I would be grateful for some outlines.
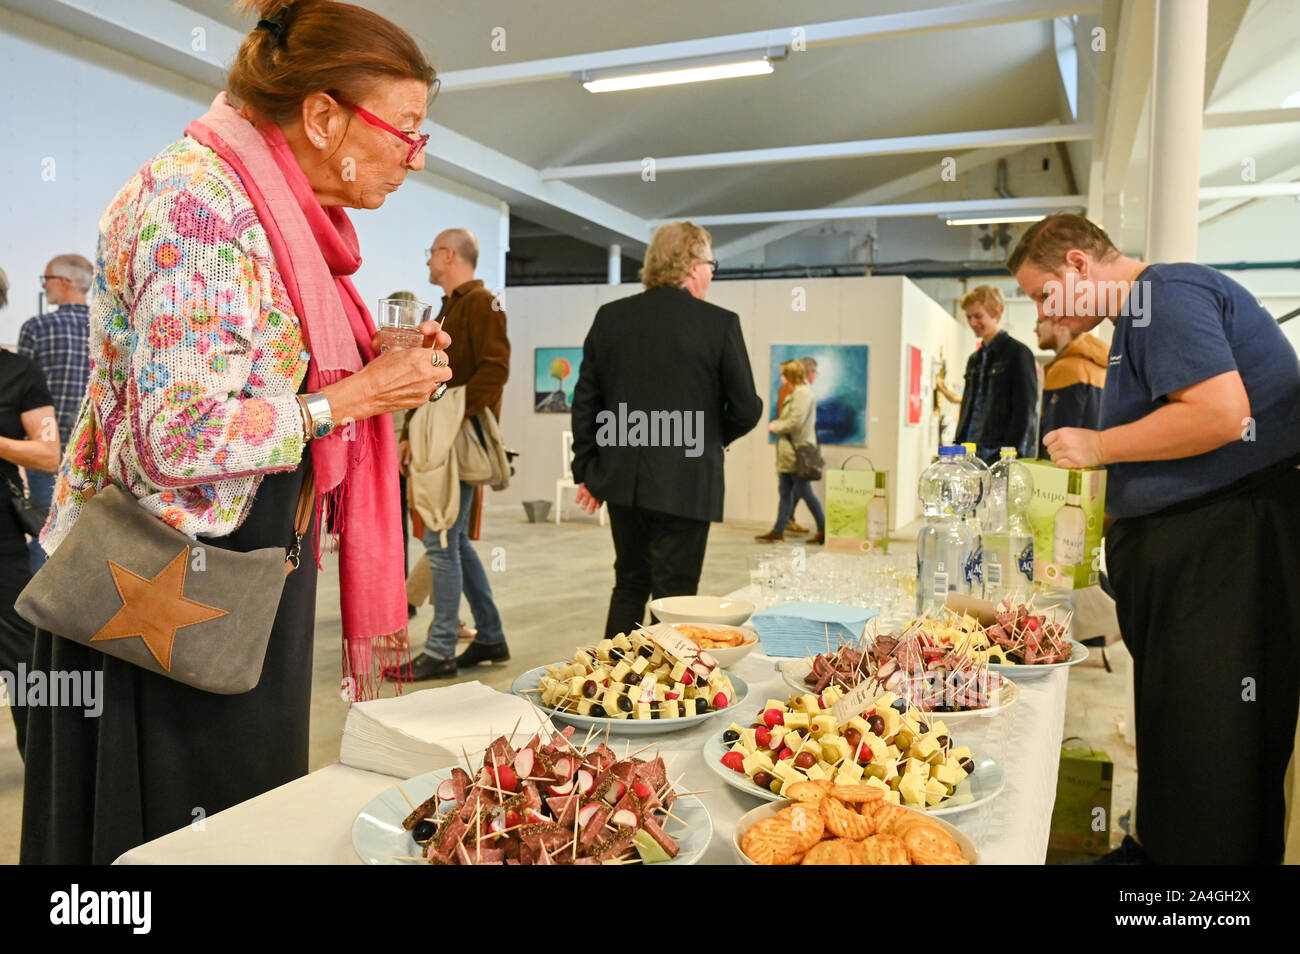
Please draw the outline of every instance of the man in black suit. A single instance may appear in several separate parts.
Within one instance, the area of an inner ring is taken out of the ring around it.
[[[708,231],[689,222],[673,222],[656,229],[640,273],[645,292],[600,307],[588,335],[572,406],[573,470],[579,502],[590,514],[607,502],[616,554],[615,582],[606,623],[606,637],[628,631],[643,622],[647,598],[696,594],[711,521],[723,519],[724,447],[753,429],[763,413],[737,315],[703,300],[716,268]]]

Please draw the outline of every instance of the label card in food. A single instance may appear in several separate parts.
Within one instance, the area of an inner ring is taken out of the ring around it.
[[[649,627],[646,631],[657,645],[669,655],[682,662],[690,663],[694,661],[698,652],[698,647],[691,641],[670,625],[662,623]]]
[[[860,715],[872,706],[880,691],[879,687],[872,679],[864,682],[847,693],[832,705],[832,712],[838,723],[842,726],[851,719]]]

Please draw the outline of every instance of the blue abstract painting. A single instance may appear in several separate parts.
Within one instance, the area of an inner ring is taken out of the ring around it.
[[[869,347],[865,345],[771,345],[769,392],[769,419],[778,417],[778,394],[783,382],[779,366],[786,361],[811,357],[818,363],[812,386],[817,403],[817,434],[819,443],[829,445],[866,446]],[[775,435],[769,435],[769,442],[775,442]]]

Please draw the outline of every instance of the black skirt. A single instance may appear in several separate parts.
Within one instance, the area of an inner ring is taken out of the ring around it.
[[[96,719],[78,708],[29,707],[20,862],[46,864],[108,864],[133,847],[192,824],[307,773],[313,642],[317,572],[314,551],[304,540],[303,562],[286,580],[258,687],[241,695],[218,695],[200,691],[37,629],[32,668],[47,671],[103,671],[102,712]],[[287,544],[290,540],[305,467],[296,471],[266,475],[259,488],[251,512],[236,533],[204,542],[238,552]]]

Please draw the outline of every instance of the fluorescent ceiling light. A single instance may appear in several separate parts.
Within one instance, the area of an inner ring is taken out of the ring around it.
[[[1287,96],[1282,103],[1282,108],[1291,108],[1300,106],[1300,91],[1296,91]]]
[[[1047,211],[1042,213],[998,215],[974,214],[967,216],[957,216],[941,215],[948,226],[964,226],[1011,223],[1024,223],[1035,222],[1049,214]]]
[[[574,77],[589,91],[594,93],[658,87],[731,78],[769,74],[773,72],[772,60],[784,58],[786,50],[783,46],[762,50],[716,57],[703,57],[686,60],[677,60],[604,70],[592,70],[575,73]]]

